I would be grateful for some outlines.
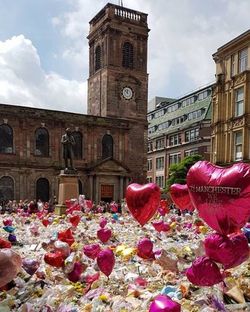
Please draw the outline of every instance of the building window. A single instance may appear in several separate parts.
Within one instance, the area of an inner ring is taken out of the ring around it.
[[[235,74],[235,55],[232,55],[231,58],[231,76],[232,78]]]
[[[50,197],[49,185],[49,181],[45,178],[39,178],[36,183],[36,199],[39,200],[39,199],[44,202],[48,202]]]
[[[13,200],[14,198],[14,181],[11,177],[7,176],[4,176],[0,178],[0,201],[4,201]]]
[[[166,108],[166,112],[170,113],[175,111],[178,110],[181,104],[180,103],[176,103],[172,105],[171,105]]]
[[[107,159],[105,158],[113,157],[113,139],[111,135],[107,134],[106,133],[103,137],[102,142],[102,159]]]
[[[12,154],[13,152],[13,131],[11,127],[6,124],[2,124],[1,126],[0,124],[0,153],[7,154]]]
[[[48,131],[44,128],[38,128],[35,132],[35,155],[37,156],[48,157],[49,155],[49,136]]]
[[[153,114],[151,114],[147,116],[147,120],[150,121],[153,119]]]
[[[148,152],[154,151],[153,150],[153,144],[154,143],[150,142],[148,144]]]
[[[164,148],[164,138],[160,138],[162,139],[157,139],[156,142],[156,148],[157,150],[160,149]]]
[[[238,89],[235,92],[235,117],[237,117],[243,115],[244,105],[244,91],[243,87]]]
[[[166,129],[170,126],[171,122],[167,121],[167,122],[162,123],[158,125],[158,130],[160,131]]]
[[[188,156],[197,155],[198,153],[198,149],[190,149],[192,150],[188,150],[184,152],[184,156],[187,157]]]
[[[192,97],[186,99],[182,101],[182,106],[183,108],[188,106],[194,103],[195,99],[193,95]]]
[[[156,158],[156,170],[163,170],[164,168],[164,157],[160,157]]]
[[[169,157],[169,165],[176,164],[180,162],[181,160],[181,155],[180,153],[176,153],[174,154],[170,154]]]
[[[243,159],[242,150],[243,150],[242,145],[243,140],[242,137],[242,133],[240,130],[239,132],[235,132],[234,137],[235,145],[234,143],[235,147],[235,159],[233,160],[238,161]]]
[[[185,115],[181,116],[172,120],[171,122],[171,126],[175,126],[180,124],[184,122],[186,118],[186,115],[184,116]]]
[[[81,132],[77,131],[76,131],[72,133],[73,138],[74,136],[75,141],[75,145],[73,145],[73,154],[75,159],[82,159],[82,136]]]
[[[164,115],[164,110],[162,109],[160,110],[156,112],[155,111],[154,118],[156,118],[160,117]]]
[[[177,134],[169,136],[169,146],[173,146],[181,144],[181,136],[180,134]]]
[[[185,132],[185,142],[191,142],[199,139],[199,128],[194,128],[196,129],[192,129]]]
[[[243,72],[244,71],[247,69],[248,57],[248,50],[247,48],[242,50],[239,53],[239,73]]]
[[[123,54],[122,65],[123,67],[132,69],[133,67],[133,45],[131,43],[127,42],[125,42],[123,46],[122,52]]]
[[[156,183],[160,188],[164,188],[164,176],[156,176]]]
[[[148,159],[148,163],[147,161],[148,166],[147,170],[150,171],[152,170],[152,159]]]
[[[206,91],[208,90],[204,91],[200,93],[199,92],[198,99],[198,100],[202,100],[208,97],[208,91]]]
[[[95,49],[95,71],[99,70],[101,67],[101,48],[99,44]]]
[[[147,181],[148,183],[152,183],[153,181],[152,177],[147,177]]]

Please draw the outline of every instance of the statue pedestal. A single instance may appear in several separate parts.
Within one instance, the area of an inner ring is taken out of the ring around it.
[[[58,199],[58,203],[55,208],[55,214],[62,215],[63,213],[64,215],[67,208],[64,201],[69,200],[74,198],[78,199],[79,195],[78,178],[77,174],[75,173],[65,173],[65,171],[61,171],[61,173],[59,176],[59,186]]]

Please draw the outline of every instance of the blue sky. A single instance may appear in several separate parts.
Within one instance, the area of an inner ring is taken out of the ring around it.
[[[46,108],[86,113],[87,95],[88,61],[88,43],[86,38],[88,34],[89,20],[105,5],[107,1],[97,0],[0,0],[0,103],[12,104]],[[147,13],[150,31],[149,38],[148,70],[149,74],[149,99],[155,96],[178,97],[214,80],[215,66],[211,56],[217,48],[249,28],[250,0],[244,0],[174,0],[123,0],[124,6]],[[120,1],[109,1],[116,4]]]

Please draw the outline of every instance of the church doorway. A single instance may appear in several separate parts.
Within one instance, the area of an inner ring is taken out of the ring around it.
[[[44,202],[48,202],[49,200],[49,181],[45,178],[39,178],[36,183],[36,199],[39,200],[39,199]]]
[[[14,198],[14,181],[11,177],[7,176],[4,176],[0,178],[0,201],[4,201],[13,200]]]
[[[101,185],[101,201],[108,202],[112,202],[110,201],[114,200],[114,185]]]

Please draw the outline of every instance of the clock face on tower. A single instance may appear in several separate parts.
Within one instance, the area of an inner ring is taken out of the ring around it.
[[[133,90],[129,87],[127,86],[123,88],[122,91],[122,95],[126,100],[130,100],[133,96]]]

